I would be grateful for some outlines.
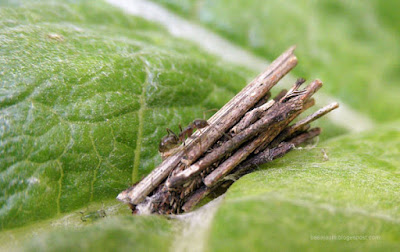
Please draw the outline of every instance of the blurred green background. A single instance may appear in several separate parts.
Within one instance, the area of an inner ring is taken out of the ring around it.
[[[326,82],[324,89],[358,110],[378,121],[390,121],[400,116],[400,104],[399,100],[400,90],[400,17],[398,13],[400,2],[395,0],[383,1],[375,0],[363,1],[359,0],[341,1],[333,1],[327,0],[319,1],[309,0],[291,1],[245,0],[230,1],[226,0],[155,0],[188,19],[201,23],[228,39],[248,49],[258,55],[270,60],[290,46],[297,45],[298,49],[295,54],[300,58],[298,67],[294,70],[296,75],[311,78],[318,77]]]

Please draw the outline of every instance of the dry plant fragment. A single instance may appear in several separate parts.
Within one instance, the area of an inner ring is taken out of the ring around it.
[[[299,87],[306,81],[299,78],[289,91],[283,90],[273,99],[268,101],[270,97],[270,89],[297,64],[297,58],[293,53],[295,48],[291,47],[274,61],[269,67],[202,125],[200,130],[196,131],[191,138],[184,140],[185,136],[190,136],[195,128],[193,124],[182,130],[178,140],[185,143],[172,151],[167,158],[146,177],[142,181],[122,192],[118,195],[117,199],[130,205],[134,213],[176,214],[190,210],[200,201],[209,194],[231,184],[236,180],[260,165],[282,156],[297,146],[317,136],[322,132],[319,128],[310,128],[310,123],[338,107],[338,103],[333,103],[321,109],[296,123],[290,123],[303,112],[315,104],[312,96],[322,85],[321,81],[315,80],[303,89]],[[168,145],[168,136],[163,138],[164,144]]]

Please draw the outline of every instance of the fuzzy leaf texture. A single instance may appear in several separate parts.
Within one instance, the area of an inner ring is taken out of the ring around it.
[[[165,30],[141,19],[128,17],[102,3],[95,4],[84,1],[78,4],[46,3],[32,3],[2,9],[3,23],[1,28],[2,38],[2,47],[1,132],[1,176],[0,219],[2,229],[20,226],[35,221],[66,213],[92,202],[115,198],[118,192],[135,182],[150,171],[161,159],[157,153],[158,141],[165,133],[165,127],[172,125],[177,129],[179,123],[188,123],[195,117],[203,117],[202,111],[215,107],[220,107],[246,83],[245,74],[219,65],[213,57],[205,55],[193,46],[170,36]]]
[[[168,127],[178,132],[178,124],[186,125],[195,118],[202,118],[204,110],[219,108],[240,90],[257,72],[224,62],[188,41],[175,38],[160,25],[128,14],[102,1],[3,1],[0,7],[0,250],[64,251],[77,250],[86,251],[171,250],[182,223],[155,216],[131,216],[127,207],[115,201],[117,194],[150,172],[161,160],[157,152],[158,143]],[[297,44],[300,63],[294,71],[295,75],[321,79],[327,83],[323,89],[377,123],[372,130],[355,134],[334,125],[327,118],[318,123],[324,130],[320,143],[313,149],[298,149],[237,181],[228,191],[211,224],[209,234],[203,242],[208,251],[293,249],[366,250],[399,249],[400,149],[400,100],[395,98],[400,92],[399,62],[400,36],[395,1],[356,1],[335,3],[307,1],[194,1],[156,0],[173,11],[218,33],[234,43],[268,60],[272,60],[290,45]],[[316,237],[325,235],[379,235],[379,240],[345,241],[318,241]]]

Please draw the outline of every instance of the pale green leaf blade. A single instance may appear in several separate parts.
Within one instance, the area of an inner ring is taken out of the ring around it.
[[[114,217],[77,230],[69,228],[55,232],[40,235],[25,245],[24,251],[117,251],[168,251],[173,241],[172,225],[165,218],[154,216],[127,216],[123,217]]]
[[[398,97],[400,90],[400,80],[398,59],[400,58],[400,42],[399,15],[395,14],[395,10],[399,9],[399,1],[394,0],[382,1],[378,0],[368,1],[312,1],[240,0],[236,1],[224,0],[153,0],[190,19],[203,24],[229,40],[236,43],[269,60],[273,59],[291,45],[297,45],[297,53],[301,62],[294,71],[295,75],[311,79],[318,78],[327,83],[323,89],[352,107],[378,121],[389,121],[400,118],[400,101]]]
[[[0,229],[6,229],[68,213],[91,203],[115,198],[117,194],[144,176],[161,161],[157,150],[158,142],[165,133],[165,127],[170,127],[177,132],[179,123],[185,125],[197,117],[203,117],[203,111],[221,106],[245,85],[248,72],[219,62],[186,41],[176,39],[159,26],[139,18],[129,16],[103,2],[81,1],[62,2],[56,1],[19,1],[1,7],[0,35],[1,39],[0,76],[2,83],[0,91],[0,189]]]
[[[215,216],[210,237],[210,250],[224,251],[229,250],[240,251],[247,249],[258,251],[290,249],[333,250],[350,250],[399,249],[400,224],[400,160],[398,154],[400,150],[400,125],[396,123],[372,132],[336,138],[310,150],[304,149],[295,150],[284,157],[266,165],[262,169],[242,178],[229,189],[223,204]]]

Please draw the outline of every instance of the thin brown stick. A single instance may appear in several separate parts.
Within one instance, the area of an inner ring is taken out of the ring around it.
[[[289,141],[281,143],[278,147],[266,150],[262,153],[251,158],[247,160],[234,169],[232,174],[228,175],[232,180],[232,182],[247,173],[252,169],[262,164],[267,163],[277,158],[282,156],[291,150],[295,147],[313,138],[321,133],[321,130],[318,128],[314,128],[308,132],[304,133]],[[194,206],[198,204],[201,200],[225,182],[224,180],[220,180],[217,184],[211,187],[203,186],[201,187],[187,199],[185,203],[182,208],[185,212],[192,210]]]
[[[188,165],[192,163],[204,153],[217,140],[230,128],[252,107],[263,97],[267,94],[272,87],[297,64],[297,59],[293,52],[296,47],[291,47],[268,66],[269,67],[233,98],[220,110],[210,118],[209,122],[210,126],[201,131],[203,133],[195,132],[194,137],[198,136],[194,141],[188,140],[184,149],[167,158],[146,177],[135,186],[128,189],[120,193],[117,197],[118,200],[135,205],[139,203],[157,187],[171,172],[181,161]]]
[[[311,98],[312,99],[308,99],[304,104],[301,113],[313,106],[315,105],[315,100]],[[266,146],[272,145],[268,142],[263,142],[259,147],[258,146],[254,152],[254,154],[256,154],[262,151],[268,147]],[[277,137],[278,138],[281,133],[280,133]],[[273,140],[274,142],[276,138]],[[274,144],[273,146],[275,146]]]
[[[277,103],[270,110],[274,112],[260,119],[255,123],[238,134],[228,141],[224,143],[219,147],[211,152],[194,164],[188,168],[178,173],[167,181],[166,184],[169,187],[175,187],[184,183],[188,179],[196,175],[215,162],[223,158],[226,154],[230,152],[246,141],[263,131],[276,121],[276,114],[284,116],[288,111],[291,108],[287,106],[283,106],[279,103]]]
[[[256,121],[256,120],[260,118],[262,114],[272,106],[275,102],[276,101],[272,100],[252,110],[245,114],[243,118],[232,128],[231,133],[236,134],[240,132]]]
[[[276,147],[272,148],[268,148],[262,152],[248,159],[244,162],[235,168],[235,173],[239,174],[243,174],[252,168],[270,161],[285,154],[300,144],[319,135],[321,132],[321,128],[314,128],[306,132],[301,134],[290,140],[286,142],[283,142]]]
[[[214,115],[209,121],[210,126],[205,129],[202,134],[197,137],[195,141],[202,144],[200,148],[187,148],[185,158],[181,161],[189,166],[195,161],[209,148],[230,128],[252,107],[263,97],[267,94],[272,87],[286,74],[297,65],[297,58],[293,54],[295,47],[291,47],[274,61],[268,68],[240,92],[229,102]]]
[[[264,131],[272,124],[280,125],[276,123],[280,121],[285,117],[294,111],[300,111],[302,108],[302,104],[308,100],[322,85],[322,81],[316,80],[309,85],[299,97],[299,102],[288,105],[285,103],[276,103],[267,111],[271,111],[271,113],[267,112],[265,116],[235,136],[230,140],[222,144],[222,145],[188,168],[172,176],[167,180],[166,185],[171,188],[181,185],[188,179],[196,175],[215,162],[219,160],[246,141],[258,134]],[[263,141],[259,140],[260,145]],[[238,158],[239,154],[235,157]]]
[[[314,81],[304,89],[300,90],[300,85],[306,80],[298,79],[295,84],[289,91],[283,90],[271,101],[267,102],[270,96],[270,89],[288,72],[297,64],[297,58],[293,55],[294,46],[275,60],[267,69],[248,85],[207,121],[208,126],[197,131],[180,146],[174,149],[167,149],[172,155],[168,157],[144,179],[118,195],[118,199],[129,204],[133,213],[179,214],[183,211],[188,211],[203,198],[211,192],[221,193],[221,189],[231,185],[233,181],[247,173],[259,164],[267,162],[285,154],[297,145],[314,137],[320,133],[319,128],[309,130],[311,122],[336,108],[338,104],[331,104],[294,124],[288,126],[297,116],[315,104],[315,100],[311,97],[323,84],[318,80]],[[170,140],[165,139],[164,144]]]
[[[213,186],[217,182],[226,175],[248,156],[258,147],[262,144],[268,144],[295,118],[303,111],[303,107],[296,107],[296,102],[307,103],[308,99],[323,85],[320,81],[314,81],[303,91],[299,93],[299,96],[293,96],[293,94],[297,89],[299,85],[297,82],[295,86],[287,95],[294,97],[292,104],[281,103],[277,104],[283,106],[284,110],[275,109],[270,111],[274,114],[275,123],[268,125],[268,128],[250,143],[243,147],[225,161],[216,169],[207,176],[204,180],[204,184],[209,187]],[[261,119],[254,124],[254,125],[258,124]],[[286,99],[286,96],[280,100]],[[277,121],[278,117],[281,121]]]
[[[285,132],[287,136],[292,134],[296,131],[300,130],[305,126],[316,120],[335,109],[336,109],[340,106],[339,105],[337,102],[334,102],[320,109],[312,114],[301,120],[297,122],[293,125],[288,128]]]
[[[336,101],[322,108],[310,115],[303,119],[299,121],[282,131],[276,139],[274,139],[273,143],[270,145],[274,146],[278,145],[281,142],[294,133],[294,132],[303,130],[305,126],[335,109],[339,107],[339,105]]]
[[[285,112],[281,114],[277,114],[275,118],[278,118],[282,121],[270,124],[268,128],[263,131],[259,136],[248,144],[241,148],[225,161],[216,169],[212,172],[204,179],[204,183],[207,187],[211,187],[232,170],[241,162],[245,159],[259,146],[264,143],[268,144],[270,142],[279,134],[281,130],[289,124],[297,115],[301,113],[301,108],[294,114],[290,115],[289,113]]]
[[[253,123],[262,116],[262,114],[266,112],[270,107],[281,99],[286,95],[287,91],[288,90],[282,89],[279,94],[273,98],[274,99],[265,103],[260,106],[258,106],[252,110],[246,113],[240,121],[232,128],[230,132],[233,134],[237,134],[239,132],[243,130]]]
[[[192,210],[195,205],[196,205],[214,189],[215,188],[209,188],[205,186],[203,186],[200,188],[192,195],[190,197],[182,207],[182,209],[186,212]]]

